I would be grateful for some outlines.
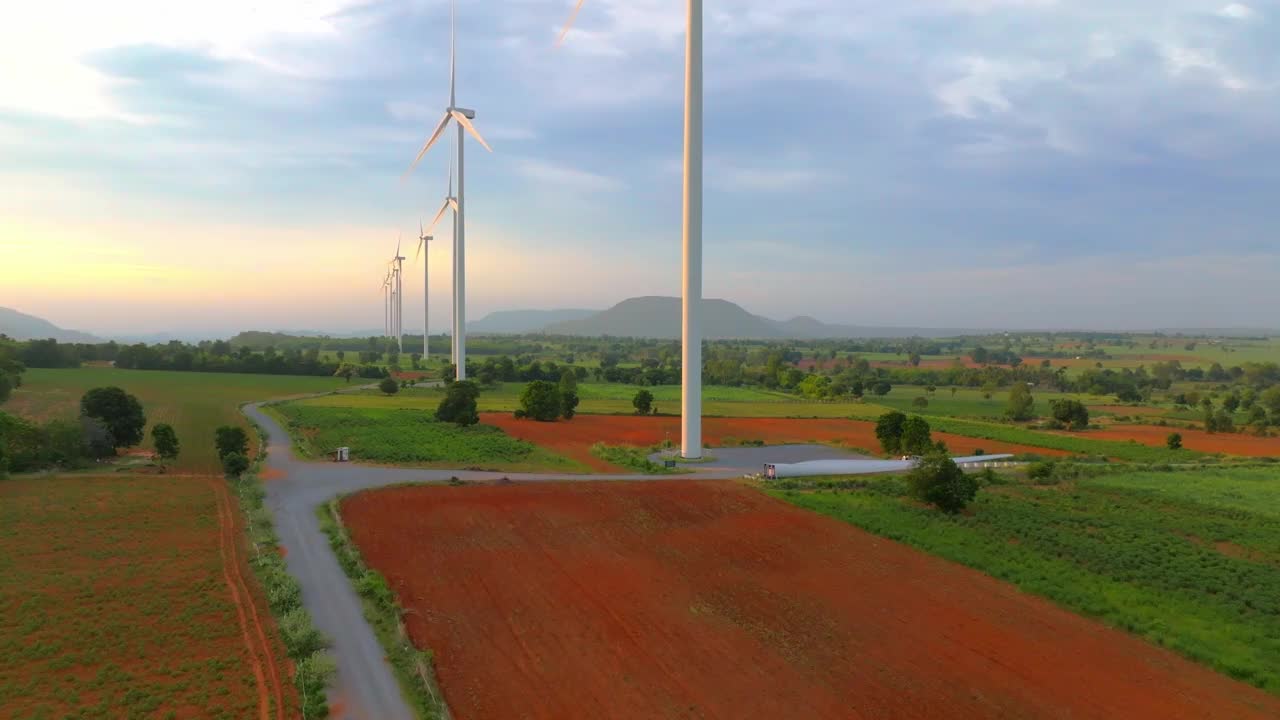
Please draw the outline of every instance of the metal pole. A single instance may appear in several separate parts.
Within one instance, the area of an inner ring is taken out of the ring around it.
[[[425,366],[429,359],[429,245],[432,238],[429,235],[422,240],[424,257],[424,329],[423,352],[423,362]]]
[[[466,379],[466,360],[465,301],[466,295],[465,272],[465,186],[464,151],[464,129],[459,122],[457,126],[458,140],[458,150],[457,232],[456,238],[457,248],[455,323],[457,341],[456,380],[461,381]]]
[[[688,25],[686,57],[685,135],[684,142],[683,250],[682,403],[682,453],[685,458],[695,459],[702,457],[701,411],[701,334],[698,321],[701,308],[702,277],[703,71],[703,53],[702,0],[688,0]]]

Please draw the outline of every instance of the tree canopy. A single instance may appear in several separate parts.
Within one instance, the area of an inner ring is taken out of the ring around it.
[[[85,393],[80,402],[81,411],[83,415],[102,421],[110,431],[115,448],[137,446],[142,440],[146,419],[141,405],[137,398],[118,387],[92,388]]]

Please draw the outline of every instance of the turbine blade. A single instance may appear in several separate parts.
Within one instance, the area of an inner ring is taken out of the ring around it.
[[[450,208],[452,208],[455,213],[459,211],[458,204],[456,198],[452,197],[448,197],[447,203]]]
[[[456,106],[456,2],[451,1],[450,5],[451,19],[450,52],[450,107]]]
[[[428,232],[432,232],[438,223],[450,206],[450,201],[446,200],[443,204],[435,217],[428,227]]]
[[[459,111],[453,110],[451,113],[455,120],[463,127],[489,152],[493,152],[492,149],[479,133],[469,119]]]
[[[416,252],[415,251],[414,261],[415,263],[421,253],[424,242],[424,238],[420,237]]]
[[[585,3],[585,0],[579,0],[565,24],[556,42],[556,47],[560,46],[571,29],[578,15]]]
[[[450,113],[446,113],[430,137],[426,142],[413,162],[401,177],[402,181],[410,175],[417,165],[428,151],[440,137],[443,133],[452,117]]]

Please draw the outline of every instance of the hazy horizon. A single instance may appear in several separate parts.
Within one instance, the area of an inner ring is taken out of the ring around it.
[[[743,0],[707,14],[705,292],[774,319],[807,314],[829,323],[887,326],[1126,330],[1177,327],[1268,327],[1280,298],[1275,191],[1280,175],[1280,61],[1273,51],[1280,11],[1274,2],[963,0],[895,3]],[[53,0],[24,6],[0,30],[0,173],[0,304],[70,328],[106,335],[289,329],[336,331],[381,327],[380,273],[402,233],[412,260],[418,218],[433,216],[444,191],[448,152],[435,149],[408,183],[398,181],[447,101],[448,4],[442,0],[227,2],[186,9],[151,0],[129,0],[100,7]],[[468,317],[475,320],[496,309],[605,308],[629,296],[678,294],[683,15],[659,0],[592,0],[563,49],[552,45],[572,3],[560,0],[459,6],[459,104],[477,109],[477,126],[497,152],[468,146]],[[432,255],[432,330],[448,323],[448,241],[441,230]],[[421,332],[421,264],[406,264],[405,328]]]

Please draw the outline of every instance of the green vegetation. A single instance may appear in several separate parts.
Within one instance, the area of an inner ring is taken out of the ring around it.
[[[379,382],[378,387],[381,392],[387,395],[395,395],[400,389],[400,385],[393,377],[386,377]]]
[[[923,458],[907,475],[907,485],[910,495],[921,502],[932,504],[945,513],[956,513],[962,510],[975,498],[978,488],[978,482],[974,477],[963,472],[951,458],[943,453],[933,453]]]
[[[245,522],[245,530],[253,553],[248,563],[264,593],[289,657],[294,663],[295,671],[293,679],[301,700],[303,720],[327,718],[329,710],[326,695],[327,686],[337,667],[327,651],[330,641],[315,627],[311,617],[302,604],[300,585],[288,571],[284,557],[277,551],[280,541],[275,529],[273,516],[264,503],[265,492],[255,472],[230,482]]]
[[[124,370],[100,367],[86,367],[74,369],[29,369],[23,376],[23,383],[4,406],[5,412],[39,423],[55,419],[73,421],[79,417],[79,399],[89,388],[115,386],[136,397],[144,407],[149,422],[171,424],[180,438],[188,438],[189,444],[173,467],[182,471],[221,474],[221,464],[209,439],[217,426],[227,424],[246,426],[247,422],[237,407],[242,403],[270,398],[326,391],[342,387],[342,381],[336,378]]]
[[[463,427],[475,425],[479,422],[477,407],[477,400],[479,396],[479,390],[473,382],[467,381],[456,381],[448,384],[445,390],[445,395],[437,408],[435,416],[439,421],[452,423]]]
[[[632,404],[637,414],[642,415],[646,415],[651,414],[654,400],[654,396],[651,391],[642,388],[636,392],[632,400]]]
[[[1018,484],[993,487],[979,495],[967,514],[950,516],[906,501],[901,483],[826,481],[819,491],[769,490],[770,494],[985,572],[1072,609],[1140,635],[1238,679],[1280,695],[1280,499],[1280,484],[1271,468],[1236,468],[1200,471],[1107,473],[1050,488]]]
[[[929,416],[929,420],[933,430],[972,437],[1061,450],[1073,453],[1144,463],[1183,462],[1200,458],[1204,454],[1185,449],[1173,451],[1165,447],[1152,447],[1133,442],[1122,442],[1092,439],[1086,433],[1069,436],[1036,431],[1017,426]]]
[[[388,583],[382,575],[365,564],[357,548],[351,541],[341,521],[339,500],[335,499],[316,509],[321,528],[328,538],[333,551],[345,573],[361,598],[364,616],[373,628],[395,673],[403,695],[421,720],[435,720],[445,717],[445,710],[434,678],[431,651],[418,651],[409,640],[402,622],[404,611],[398,604]]]
[[[171,462],[177,458],[180,452],[180,442],[172,426],[165,423],[160,423],[152,426],[151,435],[156,456],[165,462]]]
[[[587,469],[573,461],[507,435],[499,428],[486,425],[461,426],[437,420],[432,413],[421,410],[390,410],[329,407],[300,403],[281,403],[266,408],[282,419],[291,434],[300,453],[311,458],[323,457],[335,447],[350,446],[353,458],[361,461],[451,467],[463,466],[504,471],[552,471],[583,472]]]
[[[650,448],[644,448],[627,445],[608,445],[604,443],[596,443],[589,448],[592,455],[615,465],[632,469],[642,473],[651,474],[671,474],[677,471],[673,469],[668,469],[664,465],[651,461],[648,456],[657,450]]]

